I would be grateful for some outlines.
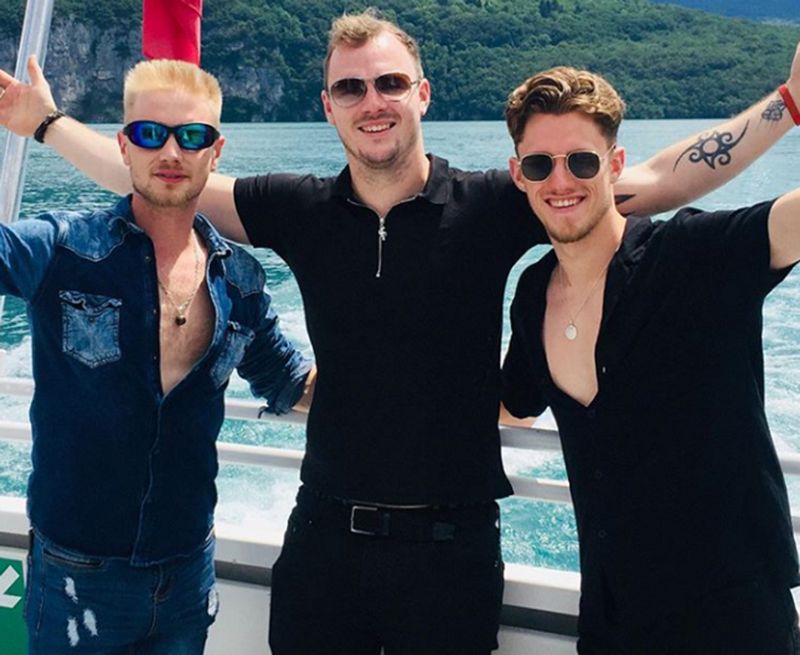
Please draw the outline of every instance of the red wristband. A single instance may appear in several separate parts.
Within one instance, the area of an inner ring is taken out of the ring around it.
[[[778,91],[795,125],[800,127],[800,112],[793,98],[786,85],[783,84],[778,87]]]

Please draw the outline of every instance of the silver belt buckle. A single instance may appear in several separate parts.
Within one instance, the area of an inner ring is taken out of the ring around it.
[[[356,534],[370,535],[373,536],[380,534],[379,532],[359,529],[355,527],[355,514],[357,510],[364,511],[378,512],[380,510],[376,507],[364,506],[358,505],[354,505],[351,507],[350,522],[350,532]]]

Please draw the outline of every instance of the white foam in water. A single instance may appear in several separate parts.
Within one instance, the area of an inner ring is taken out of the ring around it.
[[[252,474],[239,474],[236,479],[227,479],[224,487],[220,489],[220,498],[216,513],[216,523],[240,526],[247,526],[249,534],[256,538],[280,543],[300,483],[297,471],[275,470],[263,469],[255,474],[262,479],[254,482]],[[253,494],[255,485],[258,493]]]
[[[31,359],[31,338],[27,335],[18,346],[6,350],[5,355],[2,361],[2,370],[0,370],[0,375],[7,377],[20,377],[29,378],[32,376]]]
[[[280,327],[285,336],[298,348],[311,358],[311,346],[306,327],[304,312],[300,309],[290,310],[283,310],[276,308],[280,317]]]
[[[0,370],[0,376],[6,377],[30,379],[32,375],[31,364],[31,337],[25,337],[19,345],[6,350]],[[29,402],[27,398],[8,395],[2,397],[0,416],[3,420],[28,422],[28,410]],[[4,492],[0,488],[0,493]]]

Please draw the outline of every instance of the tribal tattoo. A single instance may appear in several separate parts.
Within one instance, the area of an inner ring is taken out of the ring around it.
[[[703,162],[713,169],[716,169],[717,165],[724,166],[730,164],[732,157],[730,152],[742,139],[746,133],[749,125],[748,121],[739,137],[735,138],[731,132],[719,132],[715,130],[707,135],[702,135],[678,157],[673,168],[674,172],[684,155],[689,154],[689,161],[693,163]]]
[[[762,113],[761,118],[766,121],[775,122],[779,122],[783,117],[786,106],[782,99],[770,101],[767,107]]]

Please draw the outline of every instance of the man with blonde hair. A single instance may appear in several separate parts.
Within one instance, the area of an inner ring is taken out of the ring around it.
[[[31,408],[33,468],[28,487],[28,512],[32,527],[26,605],[30,655],[133,652],[150,655],[200,655],[218,607],[214,578],[215,441],[224,418],[224,390],[235,366],[273,413],[287,412],[302,396],[309,365],[282,335],[264,287],[264,272],[254,257],[227,243],[195,208],[210,172],[215,169],[224,142],[218,130],[222,97],[216,79],[189,63],[162,60],[140,63],[129,72],[125,86],[125,125],[116,138],[134,192],[109,209],[100,211],[56,211],[0,228],[0,292],[25,298],[31,323],[35,391]]]
[[[513,493],[502,467],[497,421],[500,390],[500,349],[504,287],[512,265],[533,245],[548,239],[506,171],[465,172],[451,168],[445,160],[425,153],[421,123],[431,101],[431,84],[424,76],[416,42],[397,26],[369,12],[334,20],[320,95],[327,121],[337,129],[348,163],[338,177],[276,174],[240,179],[212,175],[199,204],[230,239],[271,248],[286,261],[299,282],[319,373],[308,429],[298,502],[290,518],[282,552],[272,571],[270,643],[274,655],[331,654],[485,655],[496,648],[504,578],[497,499]],[[625,212],[660,212],[708,191],[732,177],[789,129],[790,118],[759,119],[772,99],[766,99],[708,135],[688,138],[627,173],[614,189]],[[63,117],[48,128],[45,142],[105,187],[124,193],[129,188],[110,143],[73,119]],[[40,71],[32,66],[33,85],[26,85],[0,72],[0,122],[21,134],[31,134],[55,105]],[[727,148],[728,166],[689,162],[679,154],[695,141]],[[737,135],[735,146],[728,145],[727,134]]]
[[[669,222],[622,216],[613,203],[614,183],[623,172],[624,154],[616,139],[625,106],[616,91],[600,75],[557,67],[534,76],[511,94],[505,115],[517,152],[510,160],[511,175],[549,234],[554,249],[521,275],[511,310],[512,338],[503,368],[506,406],[516,417],[536,416],[549,405],[558,423],[578,526],[582,579],[578,650],[581,655],[796,655],[800,650],[800,636],[791,588],[800,584],[797,555],[786,488],[765,416],[761,334],[763,300],[800,259],[800,189],[753,207],[710,213],[683,208]],[[795,106],[790,95],[783,96],[787,107]]]

